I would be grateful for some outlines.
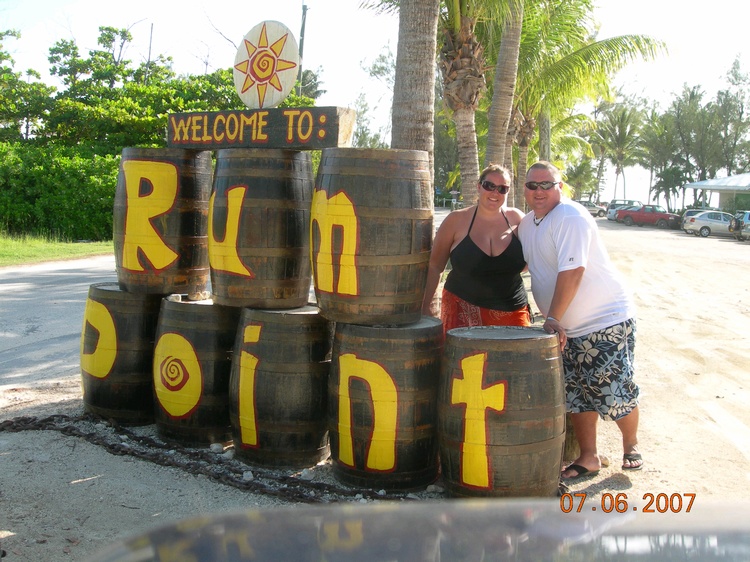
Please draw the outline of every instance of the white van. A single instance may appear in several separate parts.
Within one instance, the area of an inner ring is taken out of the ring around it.
[[[608,203],[607,210],[617,207],[632,206],[640,206],[644,204],[640,201],[636,200],[615,199]]]
[[[633,206],[643,206],[642,202],[635,200],[614,199],[608,203],[607,207],[607,211],[606,218],[613,221],[615,220],[615,211],[621,208]]]

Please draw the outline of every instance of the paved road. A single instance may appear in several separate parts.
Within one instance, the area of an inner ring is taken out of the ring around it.
[[[62,377],[68,377],[79,369],[79,348],[84,309],[89,287],[93,283],[116,281],[114,255],[88,259],[54,262],[30,266],[0,268],[0,392],[6,385],[23,386],[43,373],[46,380],[51,383]]]

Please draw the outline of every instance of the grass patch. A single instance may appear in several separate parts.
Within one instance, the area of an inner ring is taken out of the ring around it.
[[[113,241],[95,242],[60,242],[43,237],[31,236],[10,236],[0,232],[0,266],[21,265],[44,262],[87,257],[114,253]]]

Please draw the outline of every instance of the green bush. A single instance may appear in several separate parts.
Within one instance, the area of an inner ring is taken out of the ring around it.
[[[78,148],[52,145],[42,147],[27,143],[0,143],[0,228],[10,234],[44,235],[60,240],[107,240],[112,239],[113,205],[119,162],[119,156],[100,156]]]

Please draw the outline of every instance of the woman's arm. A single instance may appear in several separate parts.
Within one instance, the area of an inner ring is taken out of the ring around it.
[[[448,261],[455,237],[458,223],[460,223],[459,214],[463,211],[454,211],[444,219],[435,236],[431,252],[422,307],[422,313],[430,316],[434,315],[431,305],[439,283],[440,277],[443,272]]]

